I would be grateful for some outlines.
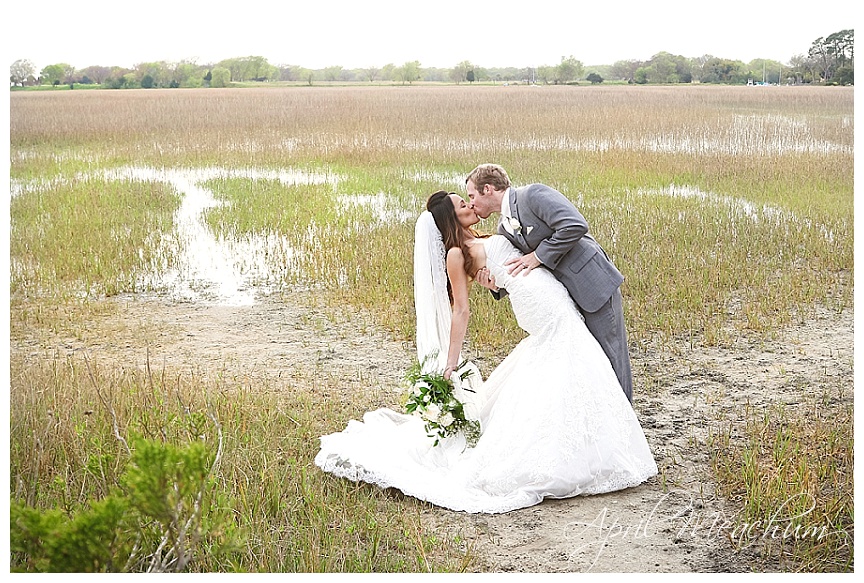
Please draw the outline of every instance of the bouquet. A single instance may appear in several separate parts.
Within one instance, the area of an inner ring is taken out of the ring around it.
[[[423,373],[418,362],[409,372],[406,377],[412,389],[405,407],[406,413],[419,416],[425,423],[425,428],[430,437],[436,438],[433,446],[437,446],[441,439],[462,432],[469,447],[475,446],[480,436],[480,424],[478,420],[470,420],[466,418],[463,405],[454,395],[454,383],[446,378],[440,373]],[[463,381],[472,371],[466,370],[458,378]],[[464,391],[475,392],[465,387]]]

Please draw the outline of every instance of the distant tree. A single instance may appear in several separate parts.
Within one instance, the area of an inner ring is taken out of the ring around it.
[[[137,81],[144,88],[144,81],[145,77],[149,77],[148,83],[151,83],[149,88],[166,86],[170,83],[171,75],[168,64],[163,61],[158,62],[146,62],[136,64],[134,68],[137,76]]]
[[[140,82],[141,87],[147,89],[153,88],[155,83],[153,78],[150,74],[145,74],[142,78]]]
[[[473,67],[475,82],[479,82],[485,79],[489,79],[500,82],[505,82],[518,81],[530,78],[530,72],[525,68],[508,67],[500,68],[498,67],[485,69],[480,67]]]
[[[309,69],[301,67],[298,67],[297,70],[298,79],[302,80],[306,82],[308,86],[312,86],[314,81],[316,78],[316,74],[314,70]]]
[[[549,84],[552,80],[556,78],[557,69],[555,67],[544,65],[536,68],[536,80],[541,82],[545,84]]]
[[[603,82],[604,81],[603,77],[596,73],[597,72],[592,72],[586,76],[586,80],[587,80],[593,84],[599,84]]]
[[[106,88],[113,89],[120,89],[126,87],[128,73],[129,74],[133,72],[129,69],[118,67],[112,67],[107,77],[102,81],[101,85]],[[134,81],[134,73],[132,76]]]
[[[295,67],[288,65],[278,65],[279,73],[277,79],[280,81],[293,81],[297,79],[294,74],[295,70]]]
[[[556,68],[555,77],[556,83],[566,83],[578,79],[583,74],[583,63],[572,56],[566,58],[562,56],[561,61]]]
[[[99,66],[94,65],[78,71],[78,75],[89,78],[93,83],[102,84],[111,74],[111,67]]]
[[[475,80],[475,73],[473,69],[469,70],[466,74],[466,79],[469,83],[473,83]]]
[[[469,79],[467,79],[468,72],[473,70],[474,67],[471,62],[466,60],[459,63],[452,68],[450,72],[450,76],[451,80],[458,84]]]
[[[765,82],[772,83],[776,82],[780,83],[780,77],[783,66],[780,62],[768,59],[753,59],[747,66],[748,70],[748,77],[754,79],[763,80],[763,76]]]
[[[837,84],[844,85],[854,85],[854,67],[847,65],[838,68],[835,72],[833,79]]]
[[[681,55],[672,55],[671,60],[674,64],[676,78],[678,83],[691,83],[693,80],[691,60]]]
[[[654,55],[648,63],[646,72],[647,82],[664,84],[667,83],[690,83],[692,79],[692,75],[690,67],[690,61],[685,57],[678,55],[674,55],[667,52],[661,52]]]
[[[838,64],[838,68],[849,65],[854,61],[854,30],[848,29],[829,35],[826,40]]]
[[[707,54],[690,59],[690,67],[692,79],[702,82],[705,69],[705,65],[714,57],[708,54]]]
[[[741,62],[713,57],[704,64],[700,81],[704,83],[737,84],[746,82],[748,74],[748,68]]]
[[[854,32],[851,28],[831,34],[824,38],[821,37],[815,40],[809,50],[808,55],[819,66],[821,79],[826,82],[832,79],[836,71],[842,67],[854,67]]]
[[[75,72],[74,67],[65,63],[60,63],[45,66],[40,73],[40,77],[43,79],[43,83],[54,85],[64,84],[70,82]]]
[[[210,82],[210,87],[215,88],[223,88],[228,86],[231,81],[231,71],[224,67],[218,66],[213,68],[210,72],[211,77]]]
[[[205,86],[204,75],[201,71],[197,71],[197,72],[186,79],[180,86],[186,88],[200,88]]]
[[[132,70],[127,68],[121,67],[112,67],[110,75],[112,77],[122,77],[128,73],[133,72]]]
[[[405,63],[394,71],[396,78],[404,84],[411,84],[420,78],[420,61],[412,61]]]
[[[10,67],[10,82],[14,85],[24,86],[28,79],[34,76],[36,71],[35,66],[31,61],[24,59],[16,60]]]
[[[805,61],[808,58],[801,54],[792,56],[786,66],[786,70],[784,71],[787,81],[796,84],[800,84],[804,82],[806,70]]]
[[[168,64],[162,61],[151,63],[138,63],[135,67],[135,71],[138,76],[138,84],[144,87],[144,78],[149,77],[148,83],[150,83],[150,87],[145,87],[148,89],[155,87],[163,87],[167,86],[171,79],[171,75],[169,71]]]
[[[396,67],[394,63],[389,63],[382,67],[380,78],[383,80],[395,80],[395,73]]]
[[[197,64],[193,61],[181,61],[174,64],[172,69],[169,71],[170,75],[170,81],[169,85],[177,87],[201,87],[204,83],[204,77],[208,70],[207,68]]]
[[[217,63],[218,67],[229,69],[231,81],[240,82],[254,80],[265,80],[278,79],[280,75],[280,71],[278,67],[272,66],[264,57],[258,56],[226,59]]]
[[[611,68],[609,76],[619,80],[626,80],[632,84],[634,81],[636,70],[643,66],[643,62],[635,60],[621,60],[614,63]]]
[[[325,81],[333,82],[339,80],[344,67],[336,65],[324,68],[324,77]]]
[[[102,84],[103,87],[109,89],[121,89],[123,85],[122,77],[112,77],[110,76],[104,80]]]
[[[379,77],[381,73],[381,69],[376,67],[370,67],[363,69],[364,77],[366,79],[371,83],[375,81]]]

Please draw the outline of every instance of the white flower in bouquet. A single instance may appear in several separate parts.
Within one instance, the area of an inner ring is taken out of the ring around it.
[[[449,427],[455,420],[452,414],[449,411],[442,414],[438,420],[439,425],[445,427]]]
[[[441,410],[437,403],[430,403],[425,410],[424,418],[430,422],[437,423],[441,414]]]

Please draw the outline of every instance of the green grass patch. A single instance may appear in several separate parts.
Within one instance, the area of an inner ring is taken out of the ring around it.
[[[67,181],[61,180],[49,188],[36,188],[13,197],[10,204],[11,226],[10,290],[13,296],[72,295],[91,297],[144,291],[148,288],[147,279],[163,272],[172,266],[171,244],[166,244],[173,231],[173,214],[180,202],[177,194],[165,184],[142,182],[119,182],[72,178]]]
[[[743,430],[732,426],[715,428],[711,439],[713,447],[712,461],[722,492],[740,507],[733,530],[733,543],[741,547],[758,545],[762,554],[784,569],[803,572],[848,572],[854,569],[854,462],[853,407],[850,403],[843,407],[831,406],[828,396],[813,395],[806,404],[806,411],[794,413],[781,405],[765,409],[747,408]],[[741,439],[731,439],[738,432]]]
[[[12,570],[252,572],[400,572],[464,570],[472,558],[426,530],[419,518],[426,504],[363,484],[356,484],[319,472],[313,463],[319,436],[342,424],[372,404],[362,399],[324,404],[314,395],[328,381],[321,371],[276,386],[264,381],[253,389],[242,378],[205,379],[146,369],[105,370],[78,357],[37,362],[12,361],[10,473],[12,501]],[[101,528],[88,533],[84,526],[95,521]]]

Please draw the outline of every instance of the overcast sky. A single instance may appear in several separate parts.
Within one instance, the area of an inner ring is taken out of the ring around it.
[[[793,55],[805,53],[815,39],[853,26],[851,0],[807,4],[772,0],[726,0],[710,2],[695,0],[523,0],[519,2],[482,0],[364,0],[354,1],[302,0],[244,0],[237,2],[174,0],[12,0],[3,11],[3,51],[8,65],[18,59],[29,59],[38,69],[61,61],[80,69],[92,65],[133,67],[138,62],[192,60],[203,65],[232,57],[263,56],[273,65],[291,64],[315,69],[337,64],[352,69],[418,60],[422,67],[448,68],[465,59],[481,67],[554,65],[570,54],[587,65],[611,64],[624,59],[646,60],[661,50],[691,58],[707,54],[747,62],[758,57],[786,63]]]

